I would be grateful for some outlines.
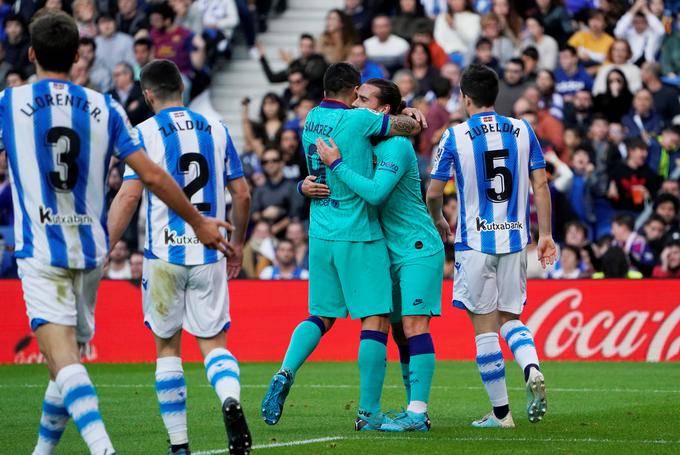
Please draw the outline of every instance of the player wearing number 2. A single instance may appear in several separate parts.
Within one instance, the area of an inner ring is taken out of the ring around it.
[[[219,396],[228,437],[229,449],[231,454],[247,454],[251,447],[251,437],[240,404],[239,366],[235,358],[226,348],[226,332],[230,325],[227,271],[230,278],[239,274],[242,260],[242,250],[250,207],[250,196],[239,158],[226,127],[220,121],[208,119],[184,107],[182,103],[183,84],[177,65],[167,60],[153,60],[141,70],[141,85],[145,99],[156,115],[137,127],[150,159],[168,171],[200,212],[223,220],[226,216],[225,186],[232,196],[234,229],[231,235],[229,261],[221,254],[203,247],[197,240],[194,231],[182,221],[174,211],[150,193],[146,192],[147,228],[142,283],[144,322],[154,333],[157,348],[156,389],[161,415],[169,436],[172,454],[189,453],[186,410],[186,387],[180,354],[181,329],[195,336],[203,356],[207,378]],[[142,195],[142,186],[131,169],[126,169],[123,184],[110,209],[109,226],[112,242],[118,240],[129,222]]]
[[[477,353],[476,362],[493,407],[492,412],[472,424],[477,428],[514,428],[505,382],[505,365],[499,342],[499,329],[524,373],[528,399],[527,411],[530,422],[540,422],[547,409],[544,382],[531,332],[519,319],[526,300],[526,246],[529,240],[529,184],[533,189],[539,224],[538,257],[544,267],[555,260],[556,250],[551,234],[551,208],[543,155],[535,134],[527,122],[497,115],[493,108],[498,92],[498,77],[494,71],[482,65],[470,65],[461,77],[461,92],[464,105],[470,119],[447,130],[442,137],[432,173],[432,180],[427,193],[427,207],[443,240],[451,235],[450,228],[442,213],[442,195],[446,182],[454,176],[459,198],[459,219],[455,236],[454,306],[467,310],[475,329]]]
[[[122,108],[108,96],[72,84],[68,79],[70,68],[78,58],[79,35],[74,19],[63,13],[45,13],[36,18],[30,26],[31,45],[28,58],[36,64],[38,83],[4,90],[0,95],[0,126],[3,150],[7,153],[15,217],[16,255],[29,320],[48,365],[50,377],[43,404],[37,444],[33,453],[37,455],[53,454],[70,416],[92,454],[113,454],[114,450],[100,414],[96,392],[85,368],[81,365],[78,344],[88,342],[94,333],[94,307],[104,259],[108,249],[105,202],[106,177],[112,155],[126,161],[139,175],[142,182],[192,226],[206,245],[226,251],[226,242],[217,228],[227,223],[203,217],[194,209],[170,176],[148,159]]]

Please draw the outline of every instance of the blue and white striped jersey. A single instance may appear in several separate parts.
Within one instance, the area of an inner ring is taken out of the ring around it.
[[[226,209],[225,188],[228,181],[244,176],[241,163],[226,126],[218,120],[208,119],[199,114],[182,107],[163,109],[156,115],[137,126],[138,131],[150,159],[168,172],[175,180],[202,215],[226,220]],[[145,189],[147,207],[145,257],[158,258],[177,265],[198,265],[216,262],[222,258],[222,253],[205,247],[198,239],[191,226],[153,194]],[[138,178],[128,166],[123,179]]]
[[[7,152],[14,208],[16,245],[15,254],[17,258],[37,258],[52,266],[73,269],[91,269],[101,264],[108,251],[108,238],[106,229],[107,215],[105,200],[107,175],[112,154],[122,159],[141,148],[141,144],[122,107],[108,96],[63,80],[42,80],[34,84],[4,90],[0,95],[0,124],[3,148]]]
[[[501,254],[521,251],[528,243],[530,234],[529,223],[529,197],[530,171],[546,167],[542,151],[535,133],[526,121],[501,116],[493,112],[474,114],[468,121],[448,129],[442,137],[431,175],[433,179],[447,181],[455,176],[458,196],[459,211],[455,242],[457,250],[473,249],[488,254]]]

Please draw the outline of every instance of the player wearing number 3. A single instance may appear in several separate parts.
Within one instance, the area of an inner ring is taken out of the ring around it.
[[[229,441],[230,454],[248,454],[251,447],[251,438],[240,404],[239,366],[234,356],[226,349],[226,332],[230,325],[227,279],[239,275],[242,259],[242,250],[250,207],[250,196],[239,158],[226,127],[219,121],[206,118],[182,106],[183,83],[177,66],[168,60],[153,60],[141,70],[141,85],[145,99],[156,115],[137,127],[150,159],[168,171],[200,213],[223,220],[226,216],[225,186],[232,195],[234,228],[231,236],[228,257],[203,247],[197,240],[193,230],[182,221],[174,211],[150,193],[146,192],[146,238],[142,283],[142,295],[145,323],[154,333],[157,348],[156,389],[161,415],[169,436],[172,454],[188,454],[188,442],[186,407],[186,387],[180,354],[181,329],[195,336],[204,359],[206,376],[220,399]],[[129,222],[142,195],[142,186],[131,169],[127,169],[121,189],[112,203],[109,216],[109,226],[112,242],[117,241]]]
[[[450,228],[442,213],[442,194],[447,181],[455,177],[459,203],[458,225],[455,237],[454,306],[467,310],[475,329],[477,351],[476,362],[494,410],[472,426],[486,428],[514,428],[505,382],[505,365],[499,342],[499,329],[524,373],[528,399],[527,411],[530,422],[540,421],[547,410],[545,386],[531,332],[519,319],[526,300],[526,246],[529,241],[529,184],[533,189],[539,224],[538,257],[544,267],[555,260],[556,250],[551,234],[551,208],[543,155],[535,134],[526,121],[500,116],[493,109],[498,92],[498,76],[486,66],[470,65],[461,77],[461,95],[470,120],[446,130],[441,140],[431,176],[432,180],[427,192],[428,209],[443,240],[451,235]]]

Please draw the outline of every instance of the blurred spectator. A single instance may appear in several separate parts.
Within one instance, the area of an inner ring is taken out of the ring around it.
[[[423,44],[415,43],[408,52],[407,65],[412,72],[416,80],[416,85],[415,96],[425,96],[431,90],[433,81],[440,77],[439,73],[436,68],[432,65],[429,49]]]
[[[555,70],[556,88],[557,92],[561,94],[566,101],[570,101],[573,96],[580,90],[584,90],[590,92],[594,83],[592,78],[579,63],[576,49],[571,46],[565,46],[559,53],[559,67]]]
[[[536,253],[537,242],[539,234],[537,224],[533,223],[530,225],[531,233],[530,238],[531,242],[527,244],[527,278],[545,278],[546,273],[538,259],[538,255]]]
[[[525,81],[533,83],[536,79],[538,68],[539,55],[537,50],[534,46],[529,46],[522,50],[520,57],[523,62],[524,66],[523,72]]]
[[[487,66],[499,74],[503,74],[498,59],[493,55],[492,46],[492,42],[488,39],[482,36],[477,42],[475,46],[475,54],[472,63],[475,64],[479,64]]]
[[[564,138],[565,151],[564,152],[566,157],[571,157],[578,147],[580,147],[583,141],[584,134],[576,128],[572,126],[570,127],[565,127],[563,136]]]
[[[432,19],[436,18],[441,12],[446,10],[447,6],[447,0],[419,0],[423,7],[425,12],[426,16]]]
[[[513,105],[522,95],[527,85],[523,80],[524,64],[522,60],[518,58],[512,58],[506,64],[503,73],[503,78],[500,82],[499,87],[499,92],[495,106],[496,110],[500,115],[507,116],[511,116],[513,112]]]
[[[219,56],[229,57],[232,38],[234,30],[239,24],[239,15],[235,0],[199,0],[194,3],[198,5],[201,16],[201,25],[202,33],[198,32],[205,43],[206,53],[206,63],[211,67],[215,64]]]
[[[548,106],[541,102],[541,91],[534,85],[529,85],[525,90],[522,97],[529,102],[530,110],[534,111],[537,115],[538,121],[535,127],[535,132],[540,140],[550,143],[555,152],[562,156],[564,151],[564,128],[563,123],[551,114]],[[568,161],[568,156],[563,158]]]
[[[140,83],[134,80],[134,75],[132,66],[127,63],[120,63],[115,66],[113,74],[114,84],[114,88],[108,92],[111,96],[123,106],[132,124],[136,125],[151,117],[152,113],[146,104],[141,88]]]
[[[614,40],[612,36],[605,32],[605,16],[603,11],[598,9],[593,9],[588,12],[587,27],[573,34],[568,40],[568,44],[577,49],[580,61],[587,67],[590,74],[594,74],[605,59],[608,51]]]
[[[286,114],[282,99],[274,93],[271,92],[264,95],[260,108],[259,122],[250,120],[248,116],[250,99],[246,98],[243,101],[242,117],[246,146],[250,150],[254,149],[252,143],[255,138],[260,139],[265,145],[271,143],[276,142],[283,127]]]
[[[434,31],[434,37],[437,42],[448,55],[457,54],[458,62],[468,62],[471,57],[471,52],[481,33],[480,16],[472,11],[471,0],[447,0],[447,10],[439,14],[435,20]]]
[[[554,75],[551,70],[543,69],[538,72],[536,80],[536,86],[540,92],[541,97],[538,106],[540,110],[547,110],[555,119],[562,120],[564,117],[564,101],[562,96],[556,92]]]
[[[630,138],[640,136],[647,143],[654,137],[660,134],[663,128],[663,121],[654,109],[653,98],[650,92],[644,88],[635,93],[633,100],[633,107],[630,112],[621,118],[621,123],[624,128],[626,133],[626,137]]]
[[[407,69],[398,70],[394,75],[393,80],[398,87],[403,100],[408,107],[411,107],[414,99],[417,82],[412,72]]]
[[[131,279],[131,271],[129,257],[129,250],[125,240],[119,240],[113,247],[109,255],[109,261],[105,276],[106,278],[114,280],[127,280]]]
[[[661,255],[664,245],[664,236],[666,232],[666,222],[660,215],[652,214],[644,224],[642,232],[654,257],[654,263],[658,264],[661,259]]]
[[[628,42],[632,50],[632,55],[628,58],[634,63],[639,65],[646,61],[651,62],[656,60],[656,55],[662,43],[665,32],[664,27],[660,20],[651,13],[647,5],[647,0],[636,0],[632,7],[620,18],[614,31],[614,35],[619,38]]]
[[[671,36],[667,36],[663,44],[660,61],[663,75],[669,79],[669,82],[680,83],[680,27],[676,27],[675,31]],[[677,19],[675,24],[680,23],[680,7],[676,12]]]
[[[586,225],[579,221],[570,221],[565,224],[564,233],[564,245],[568,245],[580,249],[585,247],[588,243],[588,229]]]
[[[284,130],[287,129],[295,131],[301,137],[305,123],[308,113],[319,103],[315,100],[308,97],[302,97],[293,107],[293,111],[294,115],[293,118],[284,124]]]
[[[680,94],[678,88],[664,83],[660,80],[661,70],[660,65],[655,62],[647,62],[642,65],[641,74],[642,81],[645,87],[652,93],[655,109],[657,112],[667,124],[671,123],[674,118],[680,114],[680,103],[679,98]]]
[[[70,80],[74,83],[83,87],[95,90],[100,91],[99,85],[94,84],[91,80],[90,67],[90,63],[84,59],[80,59],[72,65],[70,72]]]
[[[0,89],[5,89],[5,82],[7,74],[10,70],[13,70],[13,66],[5,60],[5,55],[4,48],[2,42],[0,42],[0,80],[1,81]]]
[[[432,30],[433,26],[431,19],[425,17],[423,6],[418,0],[399,0],[396,13],[391,20],[393,32],[403,38],[408,40],[412,39],[417,30],[421,30],[426,27]]]
[[[130,279],[133,280],[139,281],[142,279],[143,271],[143,262],[144,256],[142,252],[138,251],[133,251],[130,255],[129,263],[130,265]]]
[[[281,134],[280,142],[279,146],[284,164],[283,172],[285,179],[299,180],[304,179],[307,175],[307,167],[305,157],[303,152],[301,146],[297,131],[292,129],[284,129]]]
[[[169,4],[176,14],[175,20],[175,24],[190,30],[196,34],[201,34],[203,30],[202,19],[202,13],[200,3],[200,1],[184,0],[169,0]]]
[[[247,278],[258,278],[263,269],[272,264],[275,258],[274,245],[274,240],[271,234],[269,223],[262,221],[255,224],[250,238],[247,242],[243,250],[243,272]]]
[[[315,52],[315,41],[314,37],[308,34],[302,34],[299,39],[298,44],[299,57],[294,59],[289,53],[279,50],[280,57],[288,65],[287,69],[276,72],[272,71],[267,60],[265,48],[259,42],[256,46],[259,53],[259,57],[262,68],[269,82],[274,83],[286,81],[289,73],[295,70],[302,70],[311,87],[318,92],[323,91],[323,78],[325,71],[328,66],[322,55]]]
[[[624,40],[620,39],[616,39],[609,49],[605,63],[599,67],[593,86],[593,94],[595,95],[606,92],[606,80],[612,69],[618,69],[624,74],[630,90],[634,93],[642,87],[641,73],[639,67],[630,62],[631,52],[630,45]]]
[[[625,251],[621,248],[617,246],[610,246],[601,257],[601,271],[594,273],[592,279],[615,278],[639,279],[644,276],[639,272],[631,268]]]
[[[677,196],[669,193],[661,193],[655,198],[653,206],[653,214],[661,217],[666,224],[666,229],[678,229],[678,217],[677,219],[680,203]]]
[[[11,188],[8,168],[7,155],[4,151],[0,153],[0,226],[13,226],[14,222],[13,204]],[[2,251],[0,247],[0,255]]]
[[[560,250],[560,269],[549,272],[549,278],[558,279],[576,279],[580,277],[581,273],[579,268],[580,256],[580,251],[578,248],[571,245],[563,245]]]
[[[81,37],[79,43],[79,58],[84,61],[85,65],[89,73],[89,78],[92,88],[105,93],[112,85],[111,73],[101,59],[97,57],[96,46],[95,40],[89,37]]]
[[[422,43],[428,47],[431,57],[432,63],[437,69],[441,69],[443,65],[449,62],[449,57],[439,44],[434,40],[432,24],[428,23],[422,23],[415,31],[412,38],[412,43]]]
[[[460,84],[461,70],[460,66],[452,62],[447,62],[441,69],[440,74],[449,81],[451,89],[448,101],[446,107],[447,111],[452,114],[456,114],[462,112],[460,88]]]
[[[574,31],[573,21],[571,16],[563,6],[561,0],[536,0],[537,10],[537,15],[542,17],[545,29],[545,33],[555,39],[559,45],[564,45],[567,41]]]
[[[573,95],[572,102],[564,104],[564,125],[568,128],[576,128],[581,136],[585,136],[586,135],[593,117],[593,100],[590,92],[586,89],[580,89]]]
[[[296,263],[304,269],[309,269],[309,250],[307,232],[304,226],[299,222],[291,222],[286,229],[286,239],[292,242],[295,248],[296,256]]]
[[[672,179],[667,179],[663,181],[660,191],[660,193],[665,193],[670,194],[680,200],[680,181]]]
[[[442,136],[449,126],[449,119],[450,115],[446,108],[449,99],[451,88],[449,80],[439,76],[431,82],[432,93],[434,98],[429,104],[426,115],[426,119],[429,127],[421,133],[419,151],[421,155],[429,158],[437,147]]]
[[[275,265],[268,266],[263,269],[259,276],[260,279],[269,280],[277,280],[300,279],[305,280],[309,278],[309,272],[296,264],[295,247],[291,241],[284,239],[278,242],[275,252],[276,256]]]
[[[640,137],[627,140],[628,155],[625,162],[620,163],[611,171],[611,180],[608,192],[608,196],[615,208],[638,216],[644,207],[645,200],[655,195],[661,184],[661,178],[650,167],[645,164],[648,152],[645,142]]]
[[[591,161],[589,152],[584,146],[576,149],[571,158],[571,168],[573,175],[571,190],[569,194],[570,203],[581,221],[589,224],[595,221],[593,201],[593,196],[597,189],[597,181],[594,174],[595,168]],[[567,227],[566,237],[568,241],[569,235],[569,231]]]
[[[26,75],[20,70],[15,69],[11,69],[5,73],[4,78],[4,83],[5,87],[18,87],[26,84],[27,80]]]
[[[143,9],[139,8],[137,0],[117,0],[118,10],[115,16],[117,26],[117,30],[128,35],[135,36],[140,30],[144,29],[148,30],[150,26],[146,14]]]
[[[532,46],[536,48],[539,54],[538,69],[547,69],[552,71],[557,67],[558,53],[558,45],[554,38],[545,34],[545,30],[543,21],[540,16],[532,16],[527,18],[525,22],[527,31],[526,36],[522,43],[524,47]]]
[[[283,172],[284,165],[279,149],[267,149],[263,154],[261,162],[266,176],[266,181],[264,185],[255,189],[253,194],[252,213],[252,220],[256,222],[263,220],[271,224],[271,231],[274,236],[282,236],[289,223],[296,219],[301,219],[304,202],[303,197],[297,193],[296,181],[285,179]]]
[[[657,278],[680,278],[680,241],[671,241],[664,249],[661,255],[661,264],[656,266],[653,271],[652,277]]]
[[[352,45],[348,59],[348,62],[352,64],[361,74],[361,82],[363,83],[372,78],[383,78],[387,77],[387,73],[382,66],[368,59],[365,48],[364,43],[357,43]]]
[[[374,18],[372,22],[372,28],[373,36],[365,40],[364,44],[368,58],[383,66],[391,73],[403,66],[404,58],[409,50],[409,45],[406,40],[392,33],[391,23],[389,17],[384,15],[379,15]],[[431,60],[428,49],[428,60]]]
[[[131,66],[135,64],[135,58],[133,48],[134,41],[130,35],[116,31],[116,24],[115,20],[112,16],[102,15],[97,20],[99,34],[95,39],[96,47],[98,50],[97,57],[112,74],[117,63],[123,62],[127,63]]]
[[[595,111],[604,114],[609,121],[615,122],[619,122],[622,116],[630,111],[632,103],[633,97],[624,74],[618,69],[611,69],[606,77],[606,88],[605,92],[597,95],[594,99]]]
[[[312,96],[309,92],[308,88],[309,86],[309,82],[305,77],[303,70],[294,70],[288,73],[288,85],[285,90],[281,100],[284,106],[284,109],[289,109],[295,106],[304,98],[311,98]],[[313,95],[318,98],[319,93]]]
[[[2,44],[5,52],[5,56],[4,60],[14,68],[20,69],[28,74],[33,74],[35,69],[33,65],[28,58],[28,49],[30,45],[27,28],[22,17],[14,13],[10,13],[5,18],[4,24],[5,38]]]
[[[632,216],[626,214],[614,216],[611,231],[614,238],[613,246],[622,248],[627,255],[631,265],[646,276],[650,276],[654,265],[654,257],[653,253],[649,247],[645,238],[634,231],[634,220]]]
[[[81,37],[85,37],[94,38],[97,34],[97,27],[95,21],[97,15],[97,11],[94,0],[75,0],[72,4],[73,16],[75,20]]]
[[[491,41],[492,43],[492,52],[495,58],[497,58],[501,66],[504,66],[507,62],[516,52],[515,46],[511,39],[502,34],[502,30],[499,18],[495,13],[489,12],[481,18],[480,22],[481,32],[481,36]],[[503,74],[499,71],[499,75]]]
[[[153,56],[153,42],[148,38],[138,38],[134,43],[133,47],[134,51],[135,59],[134,71],[135,75],[135,80],[139,80],[139,76],[143,67],[152,60]]]
[[[493,3],[492,11],[499,18],[502,34],[507,37],[513,42],[514,46],[519,47],[521,43],[521,34],[523,27],[523,22],[521,17],[512,3],[508,0],[493,0],[492,5]]]
[[[331,9],[326,16],[326,27],[319,39],[318,50],[324,57],[325,61],[331,64],[347,60],[350,48],[352,44],[358,41],[358,35],[350,18],[343,12],[337,9]]]
[[[675,126],[664,128],[660,136],[650,137],[647,164],[663,178],[668,178],[675,173],[680,167],[680,126]]]
[[[371,23],[372,13],[369,9],[364,7],[363,0],[344,0],[344,12],[351,20],[361,40],[363,40],[371,36]]]

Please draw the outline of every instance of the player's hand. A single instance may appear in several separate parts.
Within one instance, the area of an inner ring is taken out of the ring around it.
[[[238,244],[230,243],[231,248],[231,252],[227,257],[227,265],[228,279],[236,278],[239,274],[242,266],[243,256],[243,249],[242,245]]]
[[[194,227],[194,231],[201,242],[207,247],[211,249],[216,249],[223,253],[227,257],[232,250],[232,245],[222,235],[219,229],[223,228],[230,232],[233,231],[233,226],[229,223],[225,221],[212,218],[203,217],[201,223]]]
[[[422,129],[428,128],[428,126],[425,115],[423,112],[416,108],[410,108],[406,107],[408,108],[403,109],[402,114],[409,116],[413,118],[421,125]]]
[[[446,242],[452,243],[454,239],[453,232],[452,234],[451,228],[447,220],[443,216],[434,224],[441,238],[443,243],[448,243]]]
[[[555,244],[552,237],[539,237],[537,248],[537,253],[538,259],[543,269],[546,269],[547,266],[552,265],[556,261],[556,257],[557,253]]]
[[[311,176],[306,177],[302,184],[301,191],[303,195],[309,198],[324,199],[330,197],[330,190],[327,185],[318,183],[314,183],[318,176],[309,175]]]
[[[325,142],[323,138],[317,138],[316,144],[317,148],[317,152],[321,158],[324,163],[329,166],[337,160],[341,158],[341,154],[337,145],[332,138],[329,138],[330,145]]]

